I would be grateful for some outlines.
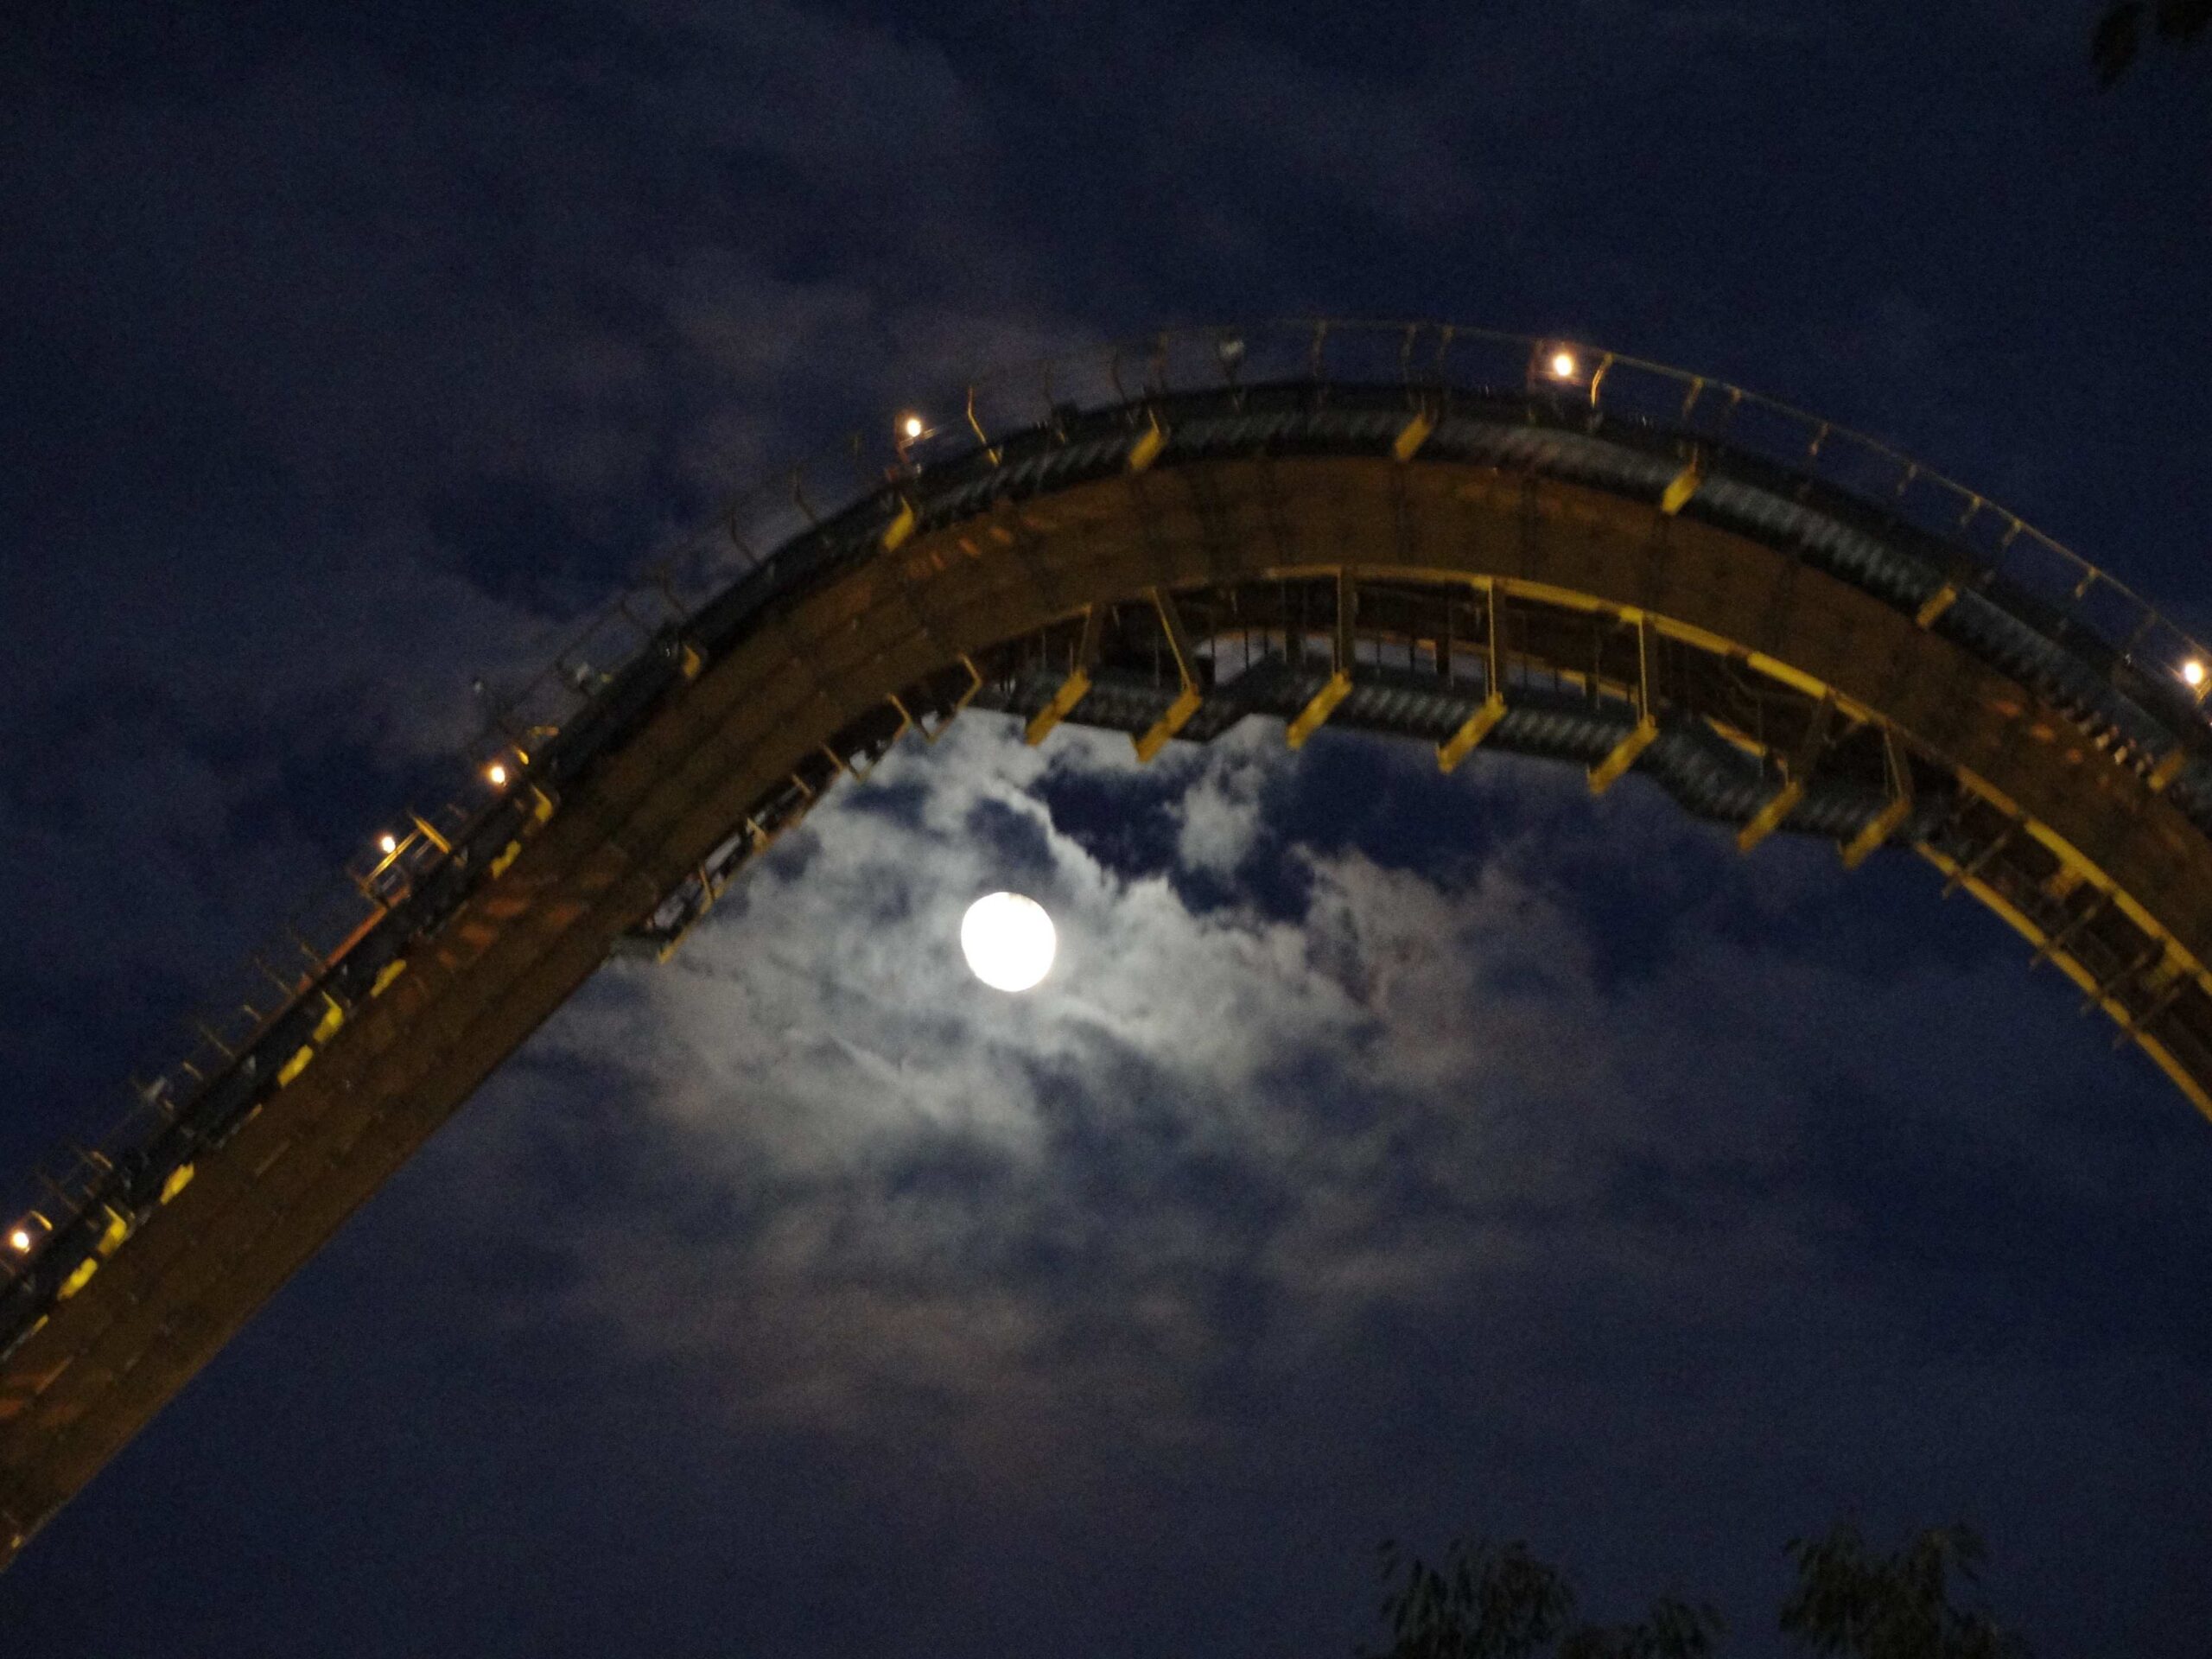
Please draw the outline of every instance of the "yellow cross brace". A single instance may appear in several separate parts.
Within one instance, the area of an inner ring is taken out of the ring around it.
[[[1946,582],[1925,601],[1916,613],[1916,623],[1921,629],[1929,628],[1958,598],[1958,590],[1955,584]]]
[[[1090,677],[1081,668],[1077,668],[1067,677],[1048,703],[1026,723],[1023,740],[1027,746],[1035,747],[1075,709],[1090,688]]]
[[[1658,734],[1658,726],[1649,719],[1640,721],[1588,774],[1589,789],[1593,797],[1601,795],[1629,769]]]
[[[1417,411],[1401,430],[1393,442],[1391,451],[1393,458],[1401,462],[1409,461],[1421,448],[1433,431],[1435,422],[1425,412]]]
[[[1737,845],[1740,853],[1748,854],[1783,823],[1807,792],[1803,779],[1792,779],[1764,803],[1738,832]]]
[[[1334,673],[1288,726],[1286,734],[1287,747],[1294,750],[1300,748],[1310,735],[1324,723],[1352,690],[1352,683],[1349,675],[1340,670]]]
[[[1204,698],[1196,685],[1186,685],[1176,700],[1153,727],[1135,740],[1135,751],[1139,762],[1148,762],[1183,727],[1197,711]]]
[[[1847,870],[1855,869],[1891,838],[1911,812],[1913,803],[1909,798],[1894,798],[1848,842],[1840,847],[1841,863]]]
[[[1702,457],[1694,455],[1689,463],[1667,486],[1659,500],[1659,510],[1663,515],[1675,516],[1688,503],[1700,485],[1704,474]]]
[[[1884,730],[1885,752],[1892,798],[1850,842],[1840,847],[1844,868],[1853,871],[1898,830],[1913,810],[1914,800],[1911,776],[1907,759],[1894,732]]]
[[[1356,589],[1349,570],[1338,570],[1337,584],[1332,677],[1289,725],[1286,734],[1288,747],[1296,751],[1327,720],[1352,689],[1351,671],[1355,656],[1354,626],[1357,602]]]
[[[1437,746],[1437,758],[1440,772],[1449,774],[1488,734],[1504,716],[1507,708],[1501,696],[1493,695],[1475,710],[1449,740]]]
[[[1036,746],[1073,710],[1090,690],[1091,683],[1088,671],[1096,660],[1097,640],[1097,607],[1086,607],[1072,670],[1045,708],[1039,711],[1025,727],[1024,740],[1028,746]]]
[[[1637,621],[1638,678],[1637,691],[1637,723],[1587,775],[1592,796],[1600,796],[1627,771],[1659,734],[1652,680],[1652,628],[1647,617]]]
[[[1149,594],[1159,615],[1183,686],[1179,696],[1154,726],[1134,741],[1139,762],[1148,762],[1193,716],[1204,700],[1193,668],[1193,653],[1172,599],[1166,591],[1155,588]]]
[[[884,551],[894,551],[912,537],[918,525],[918,516],[912,503],[902,499],[899,511],[886,527],[880,540]]]
[[[933,728],[918,720],[914,721],[915,729],[921,733],[925,743],[933,745],[982,690],[984,683],[980,670],[970,657],[963,652],[957,660],[969,676],[969,683]],[[902,703],[899,711],[906,713]]]

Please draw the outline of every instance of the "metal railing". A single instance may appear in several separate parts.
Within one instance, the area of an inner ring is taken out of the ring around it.
[[[2143,675],[2167,677],[2201,701],[2212,655],[2120,582],[1984,497],[1871,437],[1725,383],[1573,341],[1428,323],[1295,321],[1237,327],[1184,328],[996,372],[895,415],[881,426],[732,495],[713,521],[662,551],[636,584],[575,625],[565,647],[543,669],[498,701],[483,734],[453,760],[449,790],[434,813],[400,813],[302,907],[190,1024],[194,1044],[149,1080],[136,1079],[130,1112],[1,1222],[36,1228],[30,1252],[0,1247],[0,1275],[82,1216],[121,1155],[149,1143],[210,1079],[237,1062],[302,999],[528,775],[529,762],[653,643],[737,587],[760,601],[798,575],[790,549],[847,512],[893,492],[914,499],[950,464],[989,456],[1015,435],[1058,435],[1071,414],[1264,386],[1403,386],[1409,415],[1446,392],[1524,399],[1532,414],[1634,423],[1808,476],[1947,544],[1963,584],[2005,584]]]

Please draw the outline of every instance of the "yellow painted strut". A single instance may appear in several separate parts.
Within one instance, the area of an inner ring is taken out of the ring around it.
[[[1637,627],[1638,658],[1637,719],[1636,725],[1587,775],[1591,795],[1600,796],[1624,775],[1659,734],[1652,690],[1652,630],[1648,621],[1639,621]]]
[[[1289,724],[1286,733],[1287,746],[1294,751],[1301,747],[1313,733],[1320,728],[1352,690],[1353,632],[1356,602],[1356,591],[1349,572],[1339,571],[1337,584],[1337,617],[1333,644],[1333,669],[1330,678]]]
[[[1436,753],[1440,772],[1448,774],[1489,735],[1507,713],[1504,697],[1504,654],[1499,608],[1503,594],[1498,584],[1485,578],[1478,583],[1484,596],[1485,639],[1484,648],[1486,699],[1449,739],[1438,746]]]
[[[1659,509],[1662,514],[1671,517],[1678,514],[1694,495],[1704,478],[1703,456],[1694,454],[1690,461],[1668,485],[1660,498]]]
[[[1401,462],[1410,461],[1425,443],[1434,429],[1434,421],[1424,411],[1417,411],[1408,422],[1393,442],[1391,451],[1394,459]]]
[[[1655,722],[1645,720],[1639,722],[1588,774],[1589,789],[1593,797],[1601,795],[1623,776],[1658,735],[1658,728]]]
[[[1959,596],[1959,592],[1955,584],[1945,582],[1921,605],[1916,614],[1916,624],[1923,629],[1927,629],[1948,610]]]
[[[1166,434],[1155,416],[1133,445],[1128,458],[1128,470],[1132,474],[1141,474],[1147,470],[1157,459],[1166,445]]]
[[[1448,774],[1487,736],[1506,714],[1506,706],[1502,697],[1493,695],[1476,709],[1449,739],[1437,747],[1437,758],[1440,772]]]
[[[1335,672],[1288,726],[1286,732],[1287,745],[1294,751],[1301,747],[1308,738],[1325,722],[1352,690],[1352,683],[1349,675],[1339,671]]]
[[[1891,794],[1889,802],[1849,842],[1841,845],[1840,850],[1844,868],[1853,871],[1893,836],[1910,815],[1915,804],[1910,766],[1897,735],[1885,726],[1883,734],[1886,766]]]
[[[1038,746],[1080,702],[1092,685],[1089,672],[1095,661],[1097,639],[1097,607],[1086,607],[1073,668],[1048,703],[1028,721],[1024,731],[1024,742],[1032,747]]]
[[[1748,854],[1780,826],[1802,799],[1807,789],[1803,779],[1793,778],[1764,804],[1738,833],[1738,846],[1740,853]]]
[[[1202,705],[1203,695],[1193,671],[1193,654],[1171,596],[1156,588],[1149,594],[1160,618],[1180,677],[1182,689],[1179,695],[1154,726],[1134,740],[1138,760],[1147,763],[1186,724]]]

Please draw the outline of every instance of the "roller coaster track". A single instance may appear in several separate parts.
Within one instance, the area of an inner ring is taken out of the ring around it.
[[[1975,494],[1866,439],[1726,385],[1575,345],[1432,326],[1310,324],[1183,333],[978,384],[875,450],[863,442],[737,500],[514,698],[465,768],[459,802],[389,831],[255,972],[260,987],[142,1095],[142,1109],[24,1211],[0,1287],[0,1554],[18,1549],[610,953],[667,954],[760,849],[911,732],[928,738],[967,708],[1013,715],[1035,742],[1064,719],[1128,732],[1143,760],[1170,741],[1206,741],[1255,714],[1280,717],[1294,747],[1325,722],[1429,742],[1446,770],[1491,747],[1585,766],[1594,792],[1635,770],[1751,848],[1777,832],[1832,838],[1849,868],[1885,846],[1910,848],[2012,925],[2206,1115],[2212,1116],[2212,757],[2199,696],[2211,658],[2120,585]]]

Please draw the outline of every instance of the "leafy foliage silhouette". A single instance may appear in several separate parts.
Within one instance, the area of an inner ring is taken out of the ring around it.
[[[1521,1541],[1498,1545],[1483,1538],[1468,1542],[1455,1539],[1447,1546],[1441,1567],[1433,1567],[1388,1541],[1381,1547],[1382,1614],[1392,1643],[1382,1650],[1359,1649],[1360,1659],[1526,1659],[1554,1641],[1556,1659],[1706,1659],[1725,1627],[1714,1610],[1663,1598],[1641,1623],[1613,1627],[1573,1624],[1574,1590],[1560,1570],[1535,1559]]]
[[[1782,1608],[1781,1628],[1819,1655],[1852,1656],[1853,1659],[2026,1659],[2025,1643],[2000,1630],[1985,1611],[1956,1609],[1950,1604],[1950,1578],[1975,1585],[1984,1551],[1980,1538],[1963,1525],[1923,1531],[1888,1556],[1871,1554],[1856,1528],[1842,1522],[1819,1539],[1791,1541],[1787,1548],[1798,1569],[1798,1585]]]
[[[1381,1616],[1390,1641],[1384,1649],[1357,1648],[1357,1659],[1529,1659],[1548,1649],[1554,1659],[1709,1659],[1727,1626],[1712,1605],[1662,1597],[1636,1623],[1611,1626],[1577,1623],[1575,1590],[1562,1571],[1533,1556],[1524,1543],[1452,1540],[1440,1565],[1431,1565],[1390,1541],[1380,1547]],[[1923,1530],[1889,1554],[1872,1552],[1856,1526],[1842,1522],[1818,1538],[1791,1540],[1785,1549],[1796,1567],[1796,1584],[1781,1608],[1780,1631],[1824,1659],[2029,1659],[2026,1643],[1998,1626],[1986,1611],[1953,1605],[1953,1585],[1975,1586],[1984,1552],[1980,1538],[1965,1525]]]

